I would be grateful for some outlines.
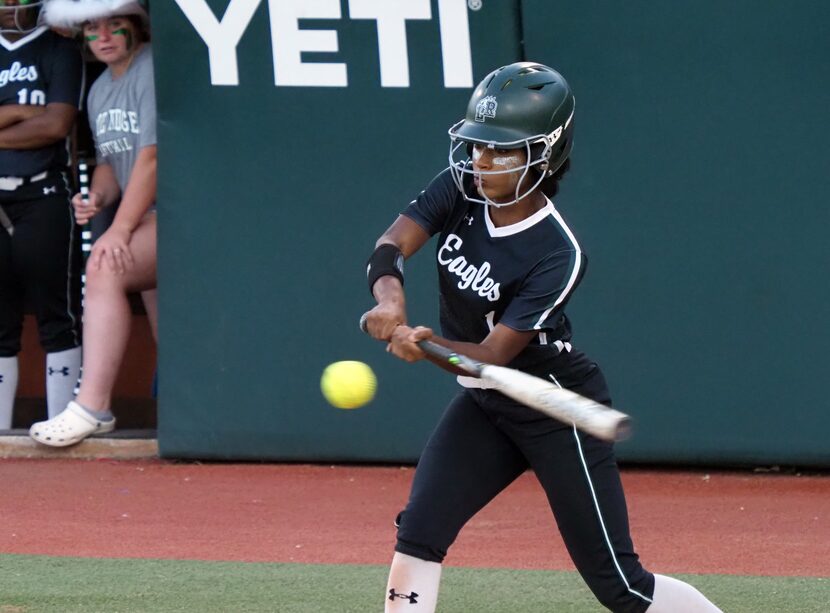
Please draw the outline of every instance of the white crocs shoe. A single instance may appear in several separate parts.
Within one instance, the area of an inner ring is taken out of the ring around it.
[[[55,447],[64,447],[78,443],[90,435],[111,432],[115,427],[115,419],[104,421],[98,420],[74,401],[70,401],[65,410],[56,416],[45,421],[34,423],[29,430],[30,435],[36,442]]]

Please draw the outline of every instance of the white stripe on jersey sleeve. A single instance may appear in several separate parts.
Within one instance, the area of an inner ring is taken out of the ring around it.
[[[566,233],[574,248],[575,252],[575,265],[564,289],[551,307],[544,311],[534,326],[535,330],[541,329],[543,323],[554,309],[558,306],[569,296],[575,285],[579,275],[582,265],[582,251],[575,237],[557,210],[549,200],[551,214]]]

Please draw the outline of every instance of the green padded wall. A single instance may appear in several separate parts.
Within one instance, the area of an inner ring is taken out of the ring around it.
[[[395,360],[357,330],[357,317],[372,304],[364,283],[364,264],[376,238],[431,177],[446,166],[447,127],[462,115],[472,85],[494,67],[525,57],[554,65],[569,79],[577,96],[576,147],[557,204],[575,228],[591,258],[586,280],[570,306],[576,343],[603,364],[618,406],[634,414],[637,435],[618,449],[623,461],[830,465],[830,409],[820,378],[827,370],[828,228],[828,149],[824,142],[830,89],[824,76],[830,41],[824,32],[830,10],[823,2],[775,3],[730,2],[490,1],[440,0],[393,3],[380,0],[177,0],[152,4],[160,123],[160,352],[159,444],[165,457],[321,461],[412,461],[455,386],[450,376],[424,364],[411,366]],[[381,381],[376,401],[359,411],[340,411],[327,406],[318,389],[324,365],[343,358],[367,361]],[[431,245],[407,265],[410,317],[414,323],[438,324]]]
[[[559,197],[561,207],[581,233],[590,258],[587,280],[571,304],[577,342],[604,364],[617,404],[636,415],[637,435],[619,448],[623,459],[648,461],[830,465],[830,405],[823,378],[828,373],[830,250],[826,236],[830,215],[830,152],[826,140],[830,91],[825,65],[830,55],[830,4],[817,1],[798,2],[601,0],[549,3],[542,0],[523,1],[526,54],[560,66],[577,93],[577,121],[572,170]]]
[[[373,304],[365,283],[365,262],[378,236],[431,178],[446,166],[448,127],[462,116],[474,81],[491,67],[518,59],[520,28],[516,3],[489,3],[479,11],[467,11],[464,0],[404,3],[410,14],[432,17],[405,21],[405,46],[395,21],[352,18],[388,4],[377,0],[344,2],[185,0],[191,17],[172,1],[152,4],[159,113],[159,218],[160,334],[159,445],[164,457],[313,460],[414,460],[455,385],[451,376],[426,365],[408,366],[386,354],[383,346],[358,332],[358,317]],[[373,403],[358,411],[339,411],[324,403],[318,381],[326,364],[343,358],[367,361],[379,376],[379,390]],[[409,311],[413,322],[438,325],[431,245],[408,265]],[[445,86],[444,61],[459,75],[465,49],[472,61],[465,86]],[[340,78],[342,69],[318,64],[345,64],[348,86],[298,86],[279,83]],[[192,14],[216,48],[212,74],[208,48],[193,22]],[[383,33],[387,86],[382,85],[378,31]],[[207,10],[228,29],[214,35],[203,12]],[[296,18],[312,3],[325,18]],[[401,70],[401,53],[394,49],[407,49],[408,71]],[[213,85],[211,80],[232,81],[235,65],[237,85]],[[300,47],[337,51],[289,53]],[[233,58],[232,32],[242,32]],[[442,46],[442,16],[447,32]]]

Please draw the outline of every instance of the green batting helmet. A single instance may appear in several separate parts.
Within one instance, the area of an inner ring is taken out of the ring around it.
[[[517,62],[497,69],[486,76],[476,88],[469,101],[465,118],[451,127],[448,132],[451,140],[449,161],[456,183],[463,193],[462,181],[464,174],[474,174],[469,160],[462,157],[470,144],[477,143],[493,148],[526,150],[528,160],[526,166],[510,171],[527,173],[531,167],[538,170],[539,177],[535,184],[513,201],[503,204],[513,204],[538,186],[544,179],[553,175],[567,159],[572,147],[573,125],[575,99],[567,82],[558,72],[547,66],[532,62]],[[484,199],[484,203],[496,205]]]

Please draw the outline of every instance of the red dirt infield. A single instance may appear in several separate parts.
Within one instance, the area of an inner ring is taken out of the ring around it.
[[[0,460],[0,553],[95,557],[124,557],[344,564],[388,564],[395,538],[393,519],[406,501],[413,468],[266,464],[207,464],[155,461],[15,460]],[[622,469],[635,544],[645,565],[652,571],[668,573],[710,573],[830,577],[830,475],[805,476],[727,472]],[[469,523],[450,552],[446,563],[454,566],[573,570],[543,495],[532,474],[525,474]]]

